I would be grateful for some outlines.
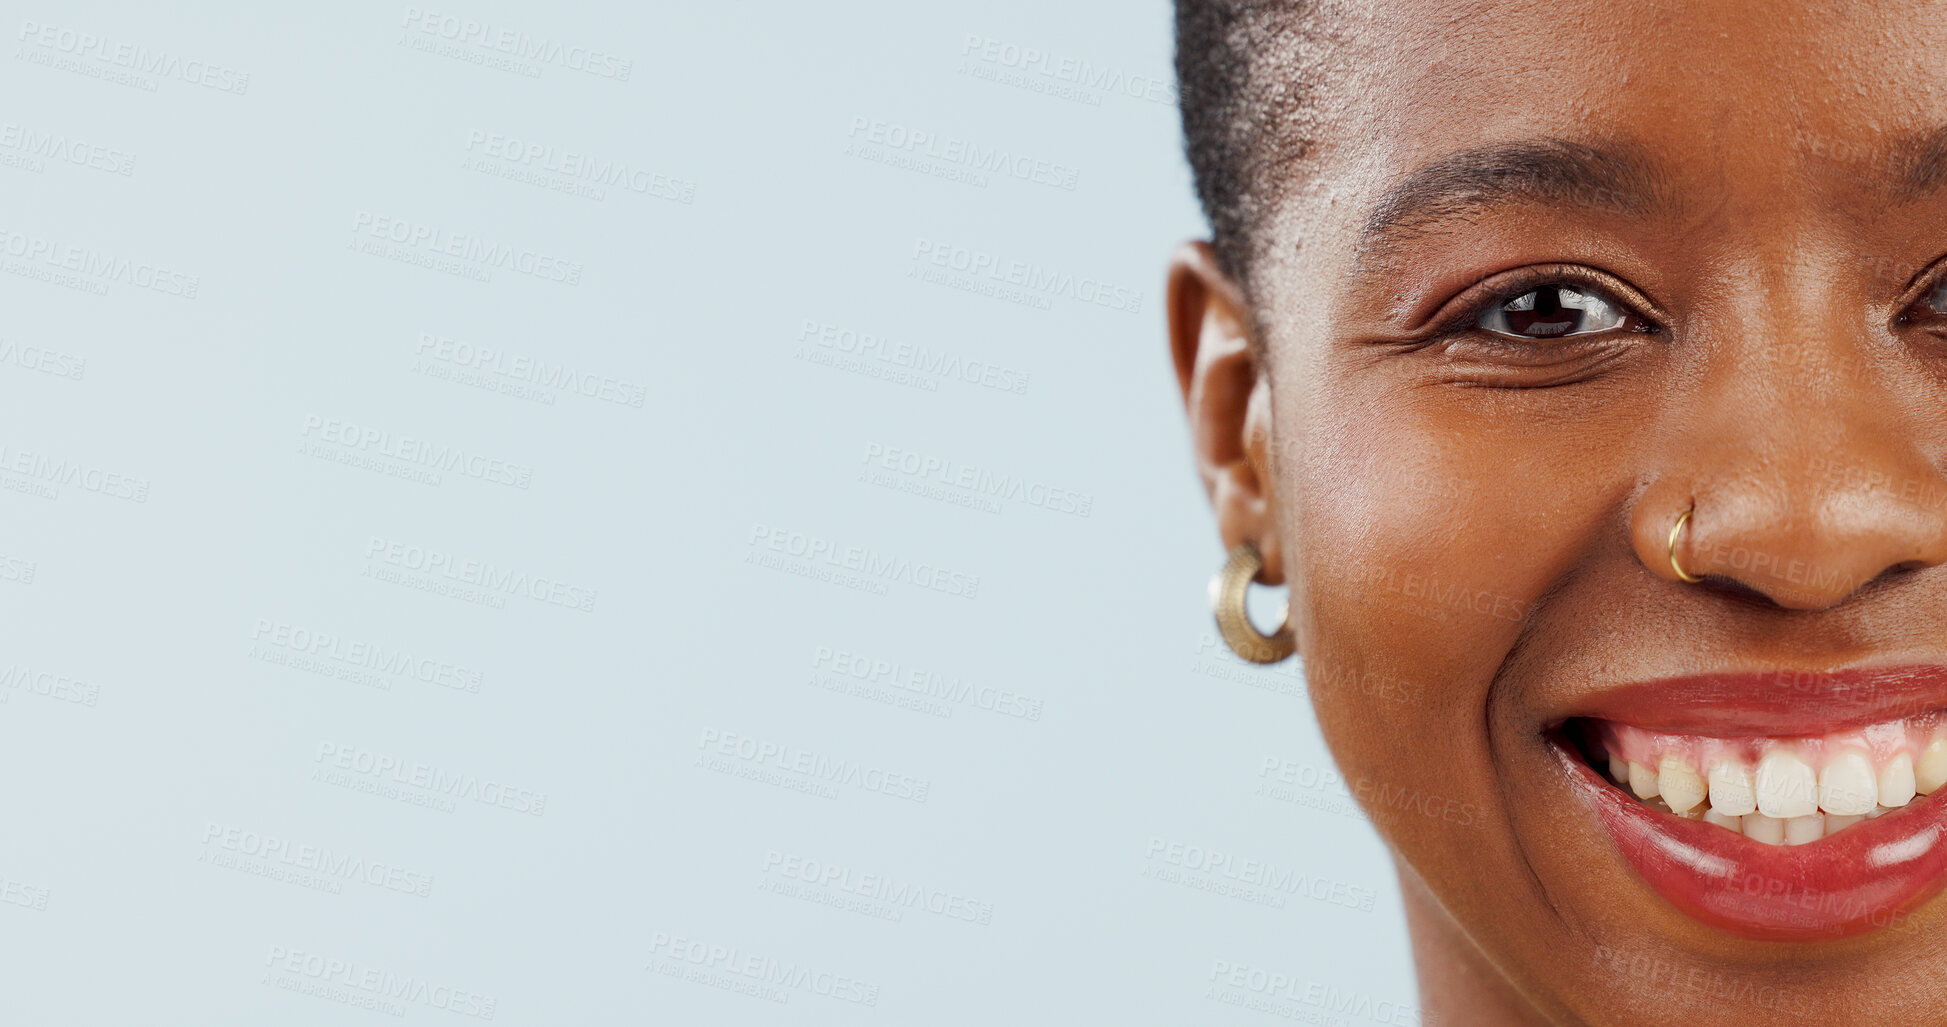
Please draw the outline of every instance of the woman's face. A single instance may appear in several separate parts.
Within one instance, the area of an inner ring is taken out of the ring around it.
[[[1226,544],[1259,540],[1271,582],[1288,581],[1306,676],[1332,753],[1397,855],[1427,992],[1540,1008],[1551,1019],[1600,1023],[1873,1023],[1947,1005],[1947,925],[1935,893],[1947,851],[1947,790],[1880,815],[1879,800],[1926,788],[1935,712],[1947,701],[1947,287],[1947,20],[1938,4],[1392,2],[1341,21],[1335,45],[1349,55],[1323,84],[1309,179],[1271,224],[1246,300],[1196,247],[1180,253],[1171,284],[1172,332],[1199,455]],[[1661,810],[1608,775],[1612,752],[1668,786]],[[1806,802],[1852,811],[1863,786],[1873,817],[1804,812]],[[1776,819],[1739,819],[1740,787]],[[1689,583],[1670,565],[1671,530],[1691,510],[1675,550]],[[1241,340],[1258,324],[1269,367]]]

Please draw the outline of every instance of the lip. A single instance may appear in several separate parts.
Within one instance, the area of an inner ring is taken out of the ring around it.
[[[1587,803],[1638,876],[1663,899],[1699,922],[1738,936],[1760,940],[1805,941],[1838,939],[1883,929],[1916,930],[1906,914],[1940,891],[1947,864],[1947,804],[1934,795],[1806,845],[1768,845],[1714,825],[1682,819],[1638,803],[1604,780],[1559,741],[1549,742],[1578,796]]]
[[[1728,737],[1767,735],[1820,735],[1947,709],[1947,666],[1930,663],[1896,666],[1809,671],[1791,670],[1715,673],[1636,682],[1609,689],[1578,703],[1569,716],[1613,720],[1653,731]]]

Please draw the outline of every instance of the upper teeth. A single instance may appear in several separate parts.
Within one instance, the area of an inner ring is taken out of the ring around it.
[[[1895,722],[1819,739],[1728,739],[1655,733],[1612,722],[1602,723],[1602,740],[1608,751],[1611,775],[1637,796],[1684,816],[1703,819],[1771,843],[1802,844],[1947,786],[1947,723],[1936,727],[1933,717],[1913,722]]]
[[[1739,762],[1721,758],[1712,763],[1709,772],[1709,798],[1713,809],[1722,815],[1739,816],[1754,812],[1757,808],[1752,776],[1748,767]]]

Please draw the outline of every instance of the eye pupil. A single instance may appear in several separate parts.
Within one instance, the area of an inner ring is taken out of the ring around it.
[[[1611,330],[1621,325],[1624,319],[1619,309],[1600,294],[1568,285],[1548,284],[1510,297],[1483,310],[1478,320],[1481,327],[1499,334],[1532,339],[1549,339]]]
[[[1571,334],[1581,329],[1585,311],[1564,304],[1561,286],[1544,286],[1521,298],[1530,300],[1520,305],[1526,309],[1507,310],[1505,314],[1509,329],[1516,334],[1533,337],[1554,337]]]

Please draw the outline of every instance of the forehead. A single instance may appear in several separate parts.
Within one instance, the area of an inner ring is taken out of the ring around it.
[[[1620,141],[1654,173],[1677,196],[1716,192],[1721,202],[1785,203],[1808,194],[1892,186],[1879,180],[1912,174],[1916,148],[1947,120],[1947,21],[1930,2],[1802,4],[1737,0],[1445,3],[1428,0],[1381,0],[1344,11],[1338,30],[1350,57],[1318,84],[1324,120],[1317,172],[1334,190],[1349,187],[1371,204],[1414,171],[1484,145],[1550,140],[1597,145]]]

